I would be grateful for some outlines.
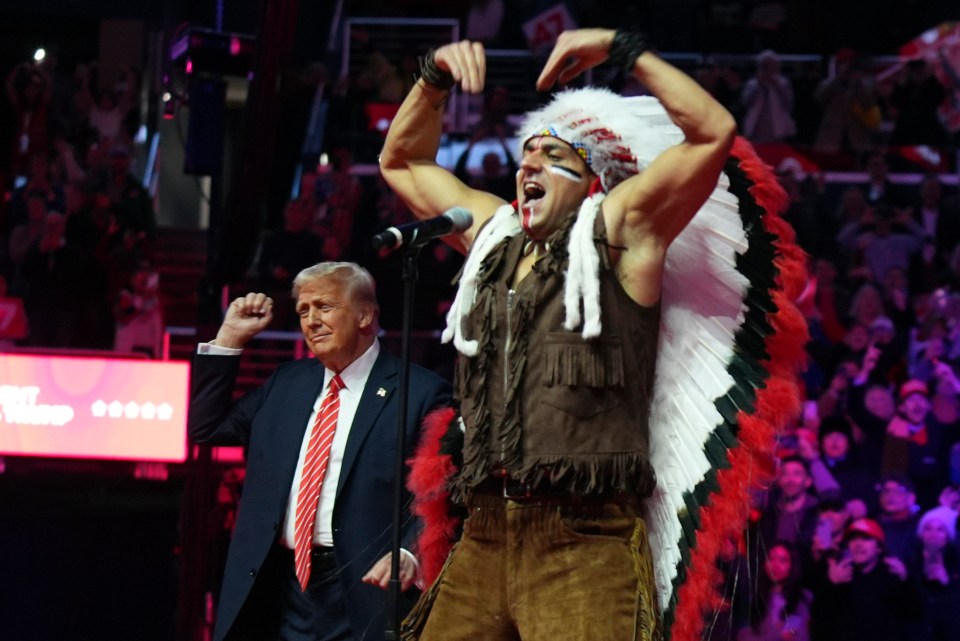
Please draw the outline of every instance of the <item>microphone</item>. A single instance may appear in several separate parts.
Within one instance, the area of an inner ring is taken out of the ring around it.
[[[444,212],[441,216],[396,227],[390,227],[372,237],[372,243],[375,248],[420,247],[432,240],[453,233],[460,233],[466,231],[473,224],[473,216],[468,210],[462,207],[455,207]]]

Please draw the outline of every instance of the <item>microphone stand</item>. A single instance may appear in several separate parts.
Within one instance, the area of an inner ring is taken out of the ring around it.
[[[416,280],[418,280],[418,263],[420,252],[425,243],[412,242],[409,246],[402,246],[402,278],[404,285],[404,294],[402,319],[399,388],[396,443],[395,479],[392,532],[391,561],[391,577],[389,583],[389,625],[385,633],[385,641],[399,641],[401,625],[400,606],[400,561],[402,510],[403,509],[406,435],[406,419],[409,393],[410,341]]]

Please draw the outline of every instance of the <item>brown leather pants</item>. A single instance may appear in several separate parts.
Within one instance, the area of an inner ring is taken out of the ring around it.
[[[535,499],[516,501],[490,494],[472,496],[461,542],[457,544],[437,582],[425,594],[409,618],[405,638],[423,641],[655,641],[661,636],[646,527],[636,505],[622,502],[598,502],[582,505]]]

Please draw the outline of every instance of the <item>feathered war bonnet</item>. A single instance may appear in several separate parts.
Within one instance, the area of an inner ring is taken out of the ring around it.
[[[544,107],[527,114],[519,127],[521,148],[531,138],[541,136],[554,136],[574,148],[600,180],[603,191],[607,193],[624,180],[641,172],[657,156],[668,148],[682,142],[683,134],[670,118],[658,100],[652,97],[622,97],[605,88],[588,87],[560,92]]]
[[[671,120],[658,100],[652,97],[624,97],[604,88],[589,87],[559,92],[545,106],[526,115],[519,128],[521,148],[531,138],[542,136],[556,137],[570,145],[583,159],[599,180],[599,189],[594,188],[582,204],[569,236],[568,247],[569,262],[565,282],[565,328],[571,332],[583,323],[580,334],[587,339],[600,335],[599,260],[593,237],[594,223],[604,196],[624,180],[641,172],[663,151],[683,141],[683,133]],[[463,355],[474,356],[478,343],[462,336],[462,319],[475,302],[477,273],[484,258],[500,241],[521,231],[514,208],[505,206],[500,209],[477,237],[465,264],[458,292],[447,318],[448,325],[443,334],[444,343],[451,340]]]

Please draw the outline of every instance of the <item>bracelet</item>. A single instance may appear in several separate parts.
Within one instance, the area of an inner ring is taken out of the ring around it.
[[[645,52],[654,48],[648,36],[640,31],[624,29],[617,29],[609,49],[609,60],[614,66],[624,69],[628,74],[632,71],[638,57]]]
[[[440,70],[435,61],[435,50],[431,49],[427,53],[420,61],[421,78],[427,83],[435,87],[444,91],[451,91],[456,83],[452,74],[446,71]]]

